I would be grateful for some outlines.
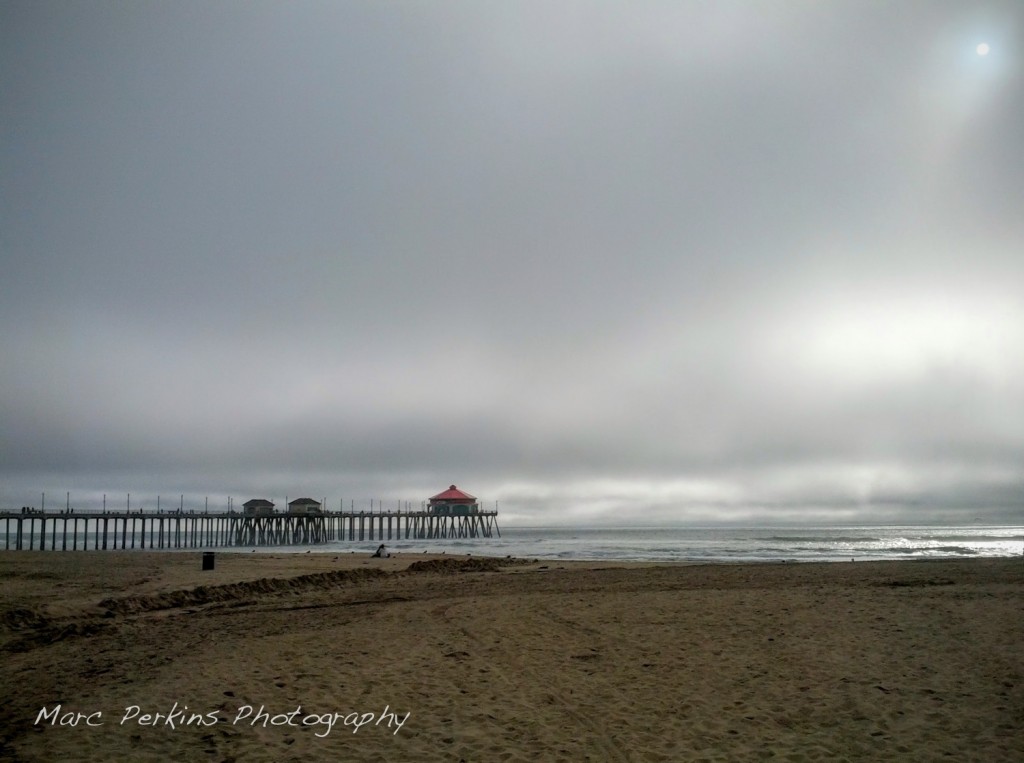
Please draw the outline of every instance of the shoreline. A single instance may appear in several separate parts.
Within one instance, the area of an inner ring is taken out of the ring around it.
[[[217,554],[215,570],[201,570],[201,552],[66,553],[36,552],[0,555],[4,592],[0,637],[8,680],[0,691],[0,758],[25,761],[196,758],[223,760],[638,760],[879,760],[928,759],[988,760],[1024,758],[1024,655],[1024,563],[1015,558],[837,562],[723,563],[513,560],[478,555],[412,554],[377,560],[361,554]],[[61,725],[55,705],[103,724]]]

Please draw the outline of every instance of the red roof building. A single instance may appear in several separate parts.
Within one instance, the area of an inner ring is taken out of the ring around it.
[[[429,499],[429,510],[439,514],[468,514],[479,510],[477,498],[459,489],[455,485],[451,485],[448,489],[434,496]]]

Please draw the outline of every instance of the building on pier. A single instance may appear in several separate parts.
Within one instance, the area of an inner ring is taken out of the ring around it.
[[[317,515],[322,514],[321,503],[311,498],[298,498],[289,502],[288,507],[288,513],[292,515]]]
[[[440,515],[464,515],[475,514],[479,512],[479,504],[477,498],[459,489],[453,484],[446,490],[430,498],[427,511]]]
[[[244,516],[268,516],[275,513],[274,503],[265,499],[251,499],[243,504],[243,510]]]

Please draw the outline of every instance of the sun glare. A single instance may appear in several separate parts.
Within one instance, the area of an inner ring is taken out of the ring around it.
[[[986,43],[981,43],[977,46],[976,51],[979,56],[986,56],[990,51],[990,46]]]

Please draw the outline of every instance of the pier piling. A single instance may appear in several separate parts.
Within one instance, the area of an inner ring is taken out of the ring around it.
[[[91,550],[106,550],[147,549],[154,550],[219,547],[315,545],[331,541],[426,540],[500,537],[496,511],[446,515],[425,511],[367,512],[344,511],[305,515],[281,514],[246,516],[235,512],[193,514],[182,511],[154,514],[104,511],[94,513],[67,511],[49,512],[24,509],[20,512],[0,512],[5,531],[4,550],[36,550],[57,550],[60,535],[60,550]]]

